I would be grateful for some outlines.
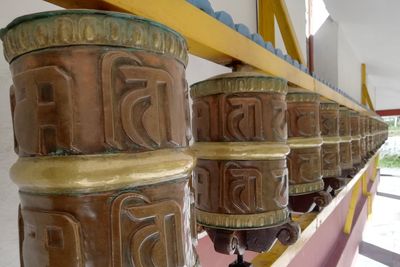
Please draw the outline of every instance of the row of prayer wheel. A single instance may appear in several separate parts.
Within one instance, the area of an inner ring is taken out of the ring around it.
[[[9,62],[13,80],[10,95],[16,153],[20,156],[10,171],[11,178],[18,185],[21,203],[19,210],[20,258],[22,267],[57,266],[167,266],[196,266],[200,265],[195,251],[197,224],[207,231],[217,252],[242,255],[245,250],[260,252],[267,251],[277,239],[285,245],[293,244],[299,237],[300,227],[291,220],[291,212],[308,212],[325,207],[332,200],[332,195],[346,183],[344,178],[354,175],[387,138],[387,125],[379,120],[361,115],[313,93],[288,86],[285,80],[256,72],[248,66],[238,64],[231,73],[218,76],[193,84],[189,93],[184,73],[188,59],[186,41],[176,32],[156,22],[122,13],[84,10],[66,10],[34,14],[18,18],[1,31],[5,58]],[[189,94],[193,101],[190,119]],[[193,134],[194,144],[188,147]]]

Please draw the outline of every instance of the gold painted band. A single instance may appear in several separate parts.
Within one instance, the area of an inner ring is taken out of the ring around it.
[[[283,159],[288,155],[290,151],[288,146],[284,143],[262,142],[197,142],[190,146],[195,155],[198,159],[221,160],[260,160]]]
[[[362,136],[361,138],[361,135],[355,135],[351,137],[353,141],[354,140],[361,140]]]
[[[297,138],[289,138],[287,142],[290,148],[305,148],[318,147],[322,145],[323,144],[323,140],[321,137],[303,138],[298,137],[300,138],[295,137]]]
[[[324,189],[324,183],[321,176],[321,180],[319,180],[315,182],[309,183],[305,183],[299,184],[289,185],[289,195],[298,195],[315,192],[319,191]]]
[[[225,229],[232,229],[239,230],[254,229],[274,226],[279,225],[286,223],[289,218],[289,211],[286,207],[284,209],[260,213],[244,214],[230,214],[212,213],[204,211],[197,209],[196,214],[197,222],[202,225],[212,228]]]
[[[333,169],[327,170],[329,169],[323,170],[322,168],[322,174],[323,178],[336,177],[340,177],[341,173],[341,170],[339,165],[337,165],[335,169]]]
[[[322,137],[323,139],[323,144],[336,144],[340,143],[341,139],[339,136],[324,136]]]
[[[353,163],[352,161],[350,162],[341,162],[340,165],[342,171],[349,170],[353,169]]]
[[[352,137],[350,136],[340,136],[341,140],[341,143],[347,142],[351,142],[352,141]]]
[[[166,149],[157,151],[132,154],[111,154],[97,155],[21,158],[10,168],[10,176],[14,183],[18,185],[21,191],[40,193],[89,193],[120,189],[136,186],[148,185],[183,178],[189,176],[195,164],[195,159],[191,152],[187,149]]]

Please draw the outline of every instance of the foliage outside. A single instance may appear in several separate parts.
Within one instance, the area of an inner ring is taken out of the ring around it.
[[[382,157],[380,160],[380,166],[386,168],[400,168],[400,154],[398,153],[400,148],[399,146],[400,126],[400,117],[392,116],[383,117],[384,121],[389,124],[389,138],[383,148],[383,150],[381,153]]]
[[[391,168],[400,168],[400,155],[387,155],[380,159],[380,167]]]

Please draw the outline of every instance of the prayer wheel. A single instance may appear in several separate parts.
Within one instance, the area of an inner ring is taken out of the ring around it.
[[[370,125],[371,123],[370,117],[367,116],[365,122],[366,123],[365,128],[365,133],[366,137],[365,142],[367,157],[368,160],[371,157],[372,153],[371,144],[371,140],[372,138]]]
[[[197,222],[205,228],[214,244],[215,251],[222,253],[242,255],[245,250],[260,252],[268,250],[277,238],[285,245],[294,243],[297,239],[300,230],[297,224],[291,222],[288,206],[288,173],[286,163],[286,157],[289,152],[287,144],[286,103],[287,84],[285,80],[249,71],[241,68],[239,71],[214,77],[191,86],[191,96],[193,100],[192,127],[195,142],[192,148],[197,158],[197,164],[194,170],[193,181],[197,218]]]
[[[353,169],[353,175],[355,175],[359,170],[361,166],[361,140],[360,127],[361,129],[360,122],[360,117],[359,113],[354,111],[350,111],[351,129],[351,139],[352,137],[351,146],[352,153]]]
[[[15,140],[15,150],[19,158],[10,171],[11,178],[18,185],[20,192],[19,224],[21,264],[26,267],[58,266],[195,266],[197,261],[192,244],[190,216],[190,193],[188,181],[196,160],[188,149],[189,132],[187,85],[185,79],[185,67],[188,59],[185,40],[177,33],[153,21],[121,13],[83,10],[67,10],[33,14],[16,19],[1,32],[6,58],[10,64],[13,81],[10,93]]]
[[[322,174],[324,182],[325,190],[329,190],[329,186],[332,190],[330,194],[334,195],[336,191],[341,189],[345,184],[345,180],[341,178],[340,157],[340,148],[339,125],[339,105],[331,100],[322,99],[320,105],[320,123],[321,135],[323,139],[322,149],[321,147]]]
[[[360,146],[361,160],[363,166],[366,162],[367,158],[366,137],[366,121],[367,117],[364,115],[360,115],[360,135],[361,137],[360,142]]]
[[[375,130],[374,125],[375,127],[374,120],[372,117],[369,117],[369,130],[368,145],[368,149],[370,156],[371,157],[374,153],[374,136]]]
[[[339,112],[339,134],[341,139],[340,146],[340,164],[342,172],[342,177],[350,177],[353,172],[352,149],[351,127],[351,123],[350,110],[345,107],[340,107]]]
[[[373,139],[372,144],[373,152],[375,153],[377,151],[378,147],[378,121],[374,118],[372,118],[372,129]]]
[[[306,92],[300,90],[296,88],[290,88],[287,96],[288,142],[290,149],[290,153],[288,157],[289,179],[289,203],[292,210],[298,212],[307,212],[311,211],[315,208],[322,208],[331,202],[331,195],[324,191],[324,182],[322,178],[321,167],[321,148],[323,141],[320,134],[320,119],[319,115],[320,103],[320,98],[318,94]]]

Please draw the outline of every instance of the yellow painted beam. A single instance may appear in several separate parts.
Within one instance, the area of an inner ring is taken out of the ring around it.
[[[368,202],[367,203],[368,207],[367,205],[367,219],[369,219],[371,217],[372,213],[373,200],[373,196],[372,194],[368,196],[367,199]]]
[[[159,22],[175,30],[183,35],[186,39],[188,43],[190,53],[219,64],[224,65],[239,61],[252,66],[259,70],[268,74],[286,79],[291,84],[309,90],[316,92],[324,96],[363,114],[380,119],[376,113],[367,110],[331,89],[327,86],[315,80],[309,75],[301,71],[282,59],[217,20],[209,15],[183,0],[92,0],[88,1],[68,0],[45,0],[66,8],[92,8],[119,11],[139,15]]]
[[[265,41],[269,41],[270,42],[275,46],[275,18],[273,9],[273,5],[271,1],[272,0],[258,0],[258,6],[257,10],[258,14],[258,33],[262,36]]]
[[[290,56],[295,59],[299,61],[300,63],[305,64],[305,62],[294,28],[292,23],[290,17],[285,1],[286,0],[268,0],[272,1],[274,8],[274,12],[281,34],[287,51]]]
[[[361,185],[362,179],[359,179],[353,189],[352,192],[349,208],[346,218],[344,229],[344,233],[349,234],[351,233],[352,226],[355,212],[356,207],[359,197],[360,183]]]
[[[364,105],[368,104],[371,110],[375,110],[370,97],[367,85],[366,70],[366,64],[364,63],[362,63],[361,68],[361,77],[362,83],[361,87],[362,93],[361,91],[362,99],[362,104]]]

